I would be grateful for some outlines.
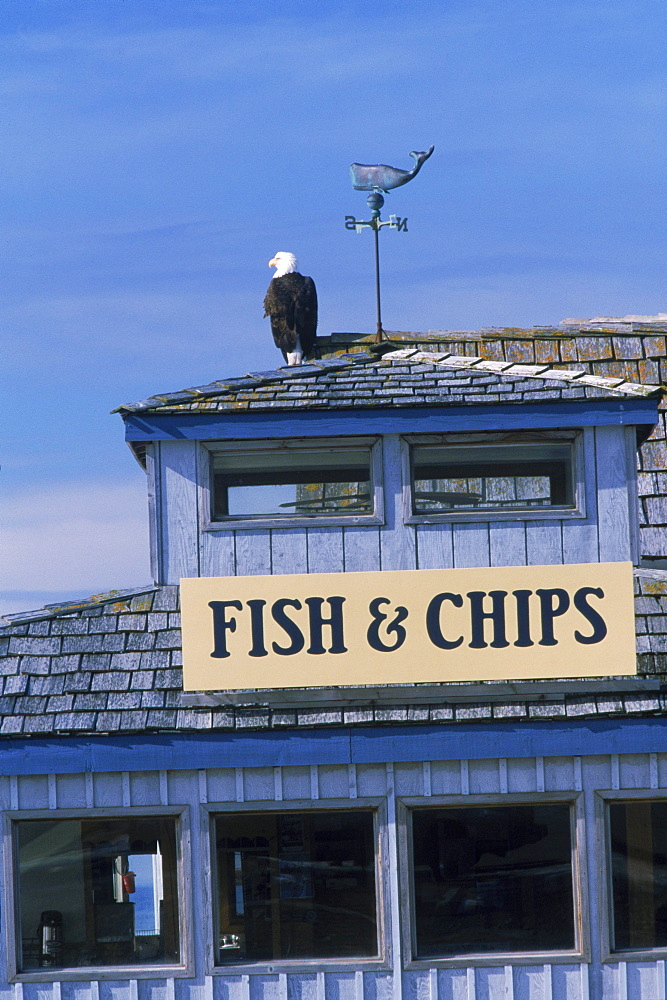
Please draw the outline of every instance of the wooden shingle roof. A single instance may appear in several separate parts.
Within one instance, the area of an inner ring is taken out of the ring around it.
[[[667,697],[660,686],[667,675],[667,571],[635,570],[635,613],[639,680],[568,682],[545,687],[544,681],[507,684],[498,692],[492,683],[402,686],[325,689],[323,694],[285,691],[272,699],[263,691],[238,692],[236,698],[192,695],[183,692],[179,594],[178,586],[160,586],[103,595],[0,619],[0,738],[55,734],[155,732],[288,728],[303,725],[364,725],[376,723],[441,723],[496,719],[531,720],[539,718],[656,715],[667,716]]]
[[[410,695],[400,689],[329,689],[324,703],[307,694],[273,704],[264,692],[242,692],[234,704],[216,704],[215,692],[206,706],[183,692],[178,587],[155,587],[104,595],[0,619],[0,737],[56,734],[289,728],[301,725],[358,725],[397,722],[442,723],[491,719],[522,719],[650,714],[667,715],[667,699],[659,686],[667,675],[667,571],[640,569],[635,571],[637,658],[640,681],[586,681],[585,692],[570,682],[558,693],[539,684],[516,685],[512,696],[493,693],[491,684],[471,685],[454,695],[451,684],[411,689]],[[305,365],[252,374],[163,395],[118,409],[122,414],[279,410],[513,403],[658,397],[660,385],[642,383],[642,372],[626,369],[598,371],[576,360],[557,368],[564,358],[536,360],[536,353],[521,360],[511,358],[506,347],[496,358],[453,342],[451,350],[441,343],[439,352],[400,345],[381,356],[365,349]],[[653,437],[642,447],[647,454],[665,443]],[[656,478],[650,499],[665,500]],[[560,350],[567,341],[567,331],[561,331]]]
[[[156,414],[281,409],[308,410],[334,408],[429,406],[467,403],[480,404],[536,402],[547,400],[617,399],[621,397],[650,397],[661,393],[660,385],[645,385],[620,376],[599,376],[583,370],[556,369],[549,364],[526,364],[489,360],[481,357],[398,348],[380,356],[371,352],[355,353],[272,371],[250,373],[240,378],[221,380],[206,385],[154,396],[139,402],[119,407],[116,412]]]

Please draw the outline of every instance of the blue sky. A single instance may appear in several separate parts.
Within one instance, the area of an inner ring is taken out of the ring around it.
[[[409,150],[437,146],[416,183],[387,195],[387,210],[409,217],[409,233],[384,233],[383,238],[383,317],[386,328],[420,330],[557,323],[566,316],[665,312],[666,93],[667,7],[662,0],[386,0],[263,3],[195,0],[0,0],[1,236],[3,263],[0,327],[4,408],[0,513],[0,613],[31,609],[45,602],[148,583],[145,478],[123,442],[121,419],[108,412],[122,402],[280,363],[260,306],[271,273],[265,263],[279,249],[294,251],[319,288],[321,332],[374,329],[371,237],[344,230],[345,214],[365,215],[365,195],[351,190],[347,169],[353,160],[409,167]]]

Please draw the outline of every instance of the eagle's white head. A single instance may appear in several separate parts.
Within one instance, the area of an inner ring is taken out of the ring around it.
[[[280,277],[287,274],[298,271],[298,262],[296,256],[289,252],[276,252],[275,256],[267,263],[271,267],[275,267],[276,271],[273,277]]]

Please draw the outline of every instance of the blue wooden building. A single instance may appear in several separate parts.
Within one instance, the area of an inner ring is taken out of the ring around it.
[[[377,351],[350,337],[320,343],[320,355],[311,365],[250,374],[121,407],[128,442],[147,472],[154,586],[14,616],[1,629],[2,995],[13,1000],[655,1000],[667,996],[667,570],[662,566],[660,382],[605,354],[606,374],[593,367],[596,335],[604,348],[633,334],[649,376],[662,330],[398,337]],[[200,619],[181,620],[180,592],[195,593],[210,578],[201,613],[210,617],[211,635],[204,638],[214,677],[198,687]],[[417,615],[411,603],[426,586],[426,651],[395,662]],[[344,613],[363,578],[371,614],[357,637]],[[337,662],[346,683],[321,682]],[[511,357],[513,343],[531,344],[532,356]],[[315,587],[340,579],[339,597]],[[563,358],[578,343],[589,358]]]

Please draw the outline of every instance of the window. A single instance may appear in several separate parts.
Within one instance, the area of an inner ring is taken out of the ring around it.
[[[573,951],[576,947],[572,820],[571,804],[547,802],[530,804],[450,806],[412,810],[411,870],[414,908],[412,952],[415,959],[442,959],[473,955]]]
[[[424,439],[412,441],[410,452],[410,515],[421,519],[446,515],[450,518],[491,513],[495,516],[538,516],[557,511],[573,511],[577,505],[575,454],[575,436],[561,433],[557,439],[536,435],[450,435],[446,440]]]
[[[76,967],[179,964],[181,958],[177,880],[177,818],[172,816],[123,818],[87,818],[29,819],[16,822],[19,941],[18,970],[24,972]]]
[[[352,439],[345,441],[318,440],[307,446],[287,441],[278,444],[247,442],[227,446],[222,450],[214,450],[212,457],[212,521],[244,521],[270,518],[285,521],[341,518],[345,521],[368,517],[378,513],[378,497],[377,450],[372,439]]]
[[[667,948],[667,801],[636,800],[608,803],[608,820],[611,886],[611,935],[613,951],[629,951],[645,949]]]
[[[335,811],[224,814],[214,818],[214,839],[217,868],[217,915],[215,937],[218,964],[313,959],[377,958],[379,949],[376,889],[376,838],[373,810],[345,810]]]

